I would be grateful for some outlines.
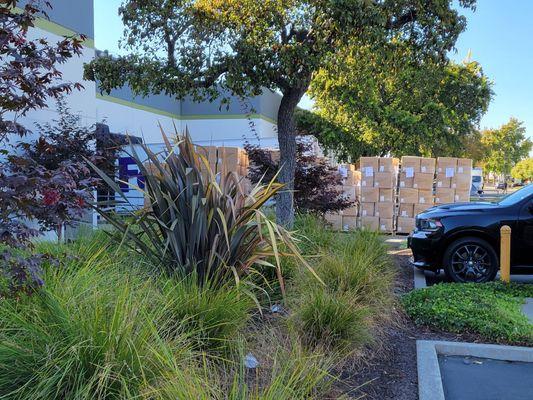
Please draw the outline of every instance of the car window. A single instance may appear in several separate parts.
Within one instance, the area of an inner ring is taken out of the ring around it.
[[[474,183],[478,183],[481,182],[481,176],[474,176],[473,175],[472,180]]]
[[[526,186],[517,191],[510,194],[505,197],[499,202],[498,203],[505,206],[516,204],[526,198],[533,196],[533,184],[530,184]]]

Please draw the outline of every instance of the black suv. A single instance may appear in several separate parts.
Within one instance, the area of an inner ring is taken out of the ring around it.
[[[500,228],[505,225],[511,226],[511,274],[530,273],[533,269],[533,183],[507,196],[497,203],[483,202],[450,204],[433,207],[418,215],[416,219],[416,228],[408,238],[408,245],[413,253],[413,266],[437,272],[442,268],[451,280],[459,282],[486,282],[494,279],[499,268]]]

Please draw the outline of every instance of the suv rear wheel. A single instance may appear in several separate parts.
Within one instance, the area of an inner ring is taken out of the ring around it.
[[[490,281],[494,279],[499,269],[499,264],[497,255],[494,249],[489,243],[482,239],[474,237],[465,237],[452,242],[445,251],[443,259],[445,274],[452,280],[456,282],[472,282],[481,283]]]

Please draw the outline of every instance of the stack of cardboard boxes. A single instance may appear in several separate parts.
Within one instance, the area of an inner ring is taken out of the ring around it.
[[[243,182],[246,190],[249,190],[251,186],[247,176],[248,175],[249,161],[248,155],[244,149],[236,147],[197,146],[197,150],[208,159],[210,169],[214,173],[219,173],[223,176],[225,176],[230,172],[235,172],[238,176],[243,178]],[[203,164],[201,167],[202,173],[207,173],[207,169]]]
[[[435,159],[429,158],[405,156],[402,159],[400,176],[399,181],[399,203],[397,223],[397,232],[402,233],[410,232],[415,227],[415,216],[434,204],[433,187],[435,171]]]
[[[436,189],[435,194],[436,203],[441,204],[459,202],[468,202],[470,198],[470,193],[472,166],[472,159],[467,159],[444,157],[438,157],[437,162]]]
[[[393,232],[394,226],[395,197],[396,191],[399,159],[391,158],[363,157],[360,159],[361,179],[361,210],[360,214],[362,227],[372,230],[378,230],[382,232]]]
[[[327,213],[325,217],[327,221],[331,224],[333,229],[346,231],[356,229],[358,226],[357,218],[359,209],[357,202],[360,196],[360,192],[361,172],[357,170],[355,164],[339,164],[338,169],[339,173],[342,177],[343,183],[341,188],[339,188],[345,198],[354,203],[352,206],[338,213]]]

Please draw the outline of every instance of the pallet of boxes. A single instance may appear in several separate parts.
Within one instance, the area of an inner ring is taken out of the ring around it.
[[[338,164],[338,171],[342,179],[342,186],[338,188],[339,190],[346,199],[354,203],[352,206],[337,213],[327,213],[325,216],[326,221],[331,224],[333,230],[342,230],[347,231],[355,229],[358,227],[357,219],[358,213],[358,205],[357,201],[360,195],[360,185],[361,175],[360,171],[357,171],[355,165],[351,164]]]
[[[437,158],[437,170],[436,181],[435,200],[437,204],[442,204],[458,202],[470,202],[470,193],[472,174],[472,159],[444,157]]]
[[[365,229],[389,233],[394,232],[394,221],[395,199],[398,169],[398,159],[386,157],[361,157],[360,161],[361,179],[361,189],[360,206],[361,226]]]
[[[401,158],[401,167],[399,179],[399,188],[398,203],[399,203],[396,226],[396,231],[401,234],[411,232],[415,226],[415,219],[416,215],[433,206],[434,202],[433,190],[436,167],[434,158],[430,158],[407,156]]]
[[[208,159],[210,170],[215,174],[220,174],[224,177],[230,172],[235,172],[242,180],[245,192],[249,192],[251,188],[251,184],[248,178],[249,159],[245,150],[239,147],[211,146],[198,146],[197,150]],[[202,164],[201,169],[201,174],[207,174],[207,168]]]

